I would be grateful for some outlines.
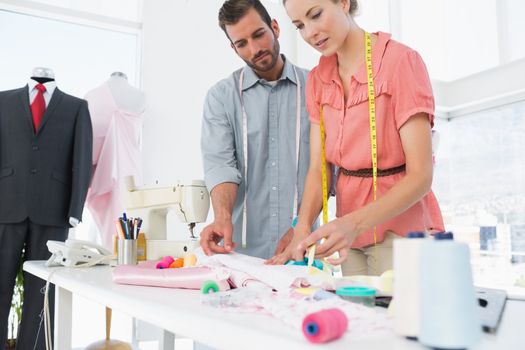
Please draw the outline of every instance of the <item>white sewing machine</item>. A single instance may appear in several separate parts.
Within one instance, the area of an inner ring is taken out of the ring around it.
[[[145,232],[147,243],[147,260],[158,259],[165,255],[178,256],[182,257],[185,252],[193,250],[199,246],[199,242],[193,232],[196,223],[205,222],[208,214],[210,203],[209,194],[203,180],[194,180],[187,183],[178,182],[175,186],[169,187],[147,188],[136,188],[128,181],[128,188],[126,202],[127,212],[130,217],[142,217],[144,221],[140,232]],[[188,224],[190,235],[188,240],[178,241],[167,240],[167,215],[170,210],[174,210],[180,221]]]

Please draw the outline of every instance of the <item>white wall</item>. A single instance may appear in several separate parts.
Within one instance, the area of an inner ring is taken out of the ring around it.
[[[457,1],[451,0],[431,1],[409,0],[400,0],[401,10],[402,41],[420,52],[425,60],[432,78],[444,81],[450,81],[499,65],[498,37],[497,2],[502,0],[467,0]]]
[[[525,15],[525,1],[521,0],[499,0],[504,2],[505,20],[506,27],[503,34],[507,39],[509,44],[507,49],[508,53],[508,60],[513,61],[525,57],[525,46],[524,42],[525,38],[525,22],[523,18]]]

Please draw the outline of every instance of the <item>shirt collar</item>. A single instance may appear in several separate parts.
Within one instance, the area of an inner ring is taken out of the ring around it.
[[[46,93],[47,91],[50,95],[50,97],[53,93],[56,87],[56,82],[53,80],[54,81],[50,81],[43,84],[46,88]],[[30,79],[28,82],[28,87],[30,95],[31,93],[35,88],[36,85],[40,83],[39,82],[33,79]]]
[[[242,87],[243,91],[248,89],[257,83],[263,81],[264,79],[258,77],[251,67],[247,66],[244,69],[244,78]],[[297,85],[297,81],[296,76],[294,70],[293,64],[286,59],[285,55],[281,54],[282,59],[283,57],[284,65],[283,70],[281,76],[278,80],[282,80],[289,79],[293,83]]]
[[[329,83],[340,80],[339,75],[337,61],[337,54],[326,57],[322,56],[319,62],[318,68],[319,76],[324,83]],[[386,47],[391,38],[391,34],[381,32],[377,32],[378,38],[372,49],[372,58],[373,76],[375,78],[380,70]],[[362,64],[358,71],[352,76],[360,83],[367,83],[366,65]]]

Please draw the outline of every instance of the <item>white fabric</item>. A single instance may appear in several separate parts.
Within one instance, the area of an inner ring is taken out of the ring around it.
[[[383,334],[392,334],[392,319],[385,313],[380,312],[375,309],[343,300],[339,298],[334,298],[317,301],[306,299],[293,298],[288,295],[281,293],[276,293],[270,297],[260,298],[257,302],[259,307],[263,308],[267,312],[284,323],[296,329],[301,329],[303,319],[309,314],[326,309],[336,308],[344,312],[348,320],[348,327],[345,335],[345,339],[350,336],[355,339],[376,336]]]
[[[264,265],[265,260],[260,258],[244,255],[239,253],[223,254],[218,254],[207,257],[200,248],[195,251],[197,258],[198,265],[213,267],[227,267],[232,269],[233,282],[238,286],[247,286],[250,282],[259,281],[277,291],[287,291],[292,287],[317,287],[330,290],[334,290],[334,281],[333,277],[317,269],[315,274],[309,274],[307,266],[287,265]]]

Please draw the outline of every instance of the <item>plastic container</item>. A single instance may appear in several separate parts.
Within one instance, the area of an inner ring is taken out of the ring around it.
[[[363,305],[369,307],[375,307],[375,300],[376,290],[371,288],[365,287],[342,287],[337,289],[336,290],[336,294],[343,299],[352,302]]]

